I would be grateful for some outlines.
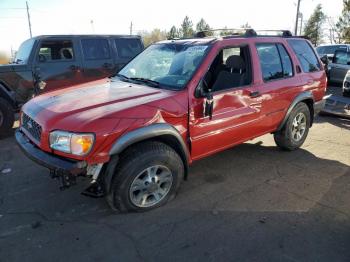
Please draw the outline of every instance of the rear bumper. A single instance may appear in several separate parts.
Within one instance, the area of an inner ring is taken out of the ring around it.
[[[320,113],[325,106],[325,99],[323,99],[314,103],[314,115],[316,115]]]
[[[24,134],[18,128],[15,133],[15,137],[18,145],[22,151],[28,158],[37,163],[51,170],[58,172],[67,172],[72,173],[77,171],[82,170],[83,162],[78,162],[65,159],[53,155],[45,152],[39,149],[36,145],[32,144]]]

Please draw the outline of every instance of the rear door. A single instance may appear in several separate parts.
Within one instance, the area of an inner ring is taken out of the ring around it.
[[[43,81],[46,85],[42,92],[45,92],[60,88],[66,87],[81,83],[83,81],[81,75],[81,62],[77,46],[79,46],[75,38],[65,38],[49,38],[41,40],[39,43],[33,66],[33,71],[37,81]]]
[[[91,81],[108,77],[114,74],[116,70],[116,67],[113,60],[112,51],[109,38],[105,37],[82,37],[80,41],[81,43],[83,62],[83,70],[82,75],[85,81]]]
[[[300,90],[301,81],[293,69],[293,65],[291,56],[283,41],[279,42],[270,42],[269,40],[264,42],[257,40],[255,45],[260,67],[261,76],[259,76],[261,83],[261,95],[266,99],[263,99],[262,114],[264,120],[262,124],[265,130],[270,131],[275,130],[282,120],[291,102]]]
[[[341,50],[339,50],[335,52],[335,53],[332,64],[329,65],[330,69],[330,80],[336,82],[343,82],[343,81],[348,70],[350,70],[350,57],[349,52]]]
[[[298,75],[299,75],[301,82],[301,90],[298,92],[307,91],[311,91],[316,102],[317,101],[322,100],[326,86],[326,74],[322,67],[321,62],[315,52],[310,42],[304,39],[288,39],[287,42],[294,52],[300,65],[296,65]]]
[[[116,70],[118,71],[133,58],[143,51],[143,45],[140,37],[114,37],[113,40],[115,47],[116,51],[115,62],[116,66]]]

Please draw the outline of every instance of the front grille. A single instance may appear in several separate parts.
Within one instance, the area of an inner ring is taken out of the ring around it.
[[[22,113],[22,127],[28,131],[34,139],[40,142],[41,138],[42,127],[25,113]]]

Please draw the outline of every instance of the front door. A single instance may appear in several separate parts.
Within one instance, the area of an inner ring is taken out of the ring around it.
[[[82,82],[81,73],[81,61],[80,61],[75,40],[71,39],[53,38],[48,39],[44,39],[40,42],[35,61],[33,70],[37,83],[41,82],[41,92],[46,92],[78,84]]]
[[[214,60],[199,88],[210,90],[213,97],[213,109],[211,118],[204,113],[204,106],[207,98],[198,98],[192,106],[190,114],[190,128],[192,151],[192,156],[194,160],[208,155],[244,141],[255,136],[261,132],[259,126],[262,97],[259,92],[259,88],[252,83],[250,47],[246,46],[223,48]]]
[[[343,81],[348,70],[350,70],[350,55],[348,52],[341,50],[337,50],[333,58],[333,62],[329,65],[330,67],[330,80],[332,81],[339,82],[343,82]]]

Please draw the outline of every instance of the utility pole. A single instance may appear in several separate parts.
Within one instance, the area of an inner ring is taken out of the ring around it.
[[[130,29],[130,35],[132,35],[133,28],[133,24],[131,20]]]
[[[300,4],[301,0],[298,0],[297,5],[296,19],[295,22],[295,29],[294,34],[297,35],[298,31],[298,22],[299,16]]]
[[[32,38],[31,22],[30,19],[29,8],[28,3],[26,0],[26,4],[27,16],[28,22],[30,34],[30,38]]]
[[[301,12],[299,16],[300,18],[300,24],[299,35],[302,35],[303,21],[303,15]]]

